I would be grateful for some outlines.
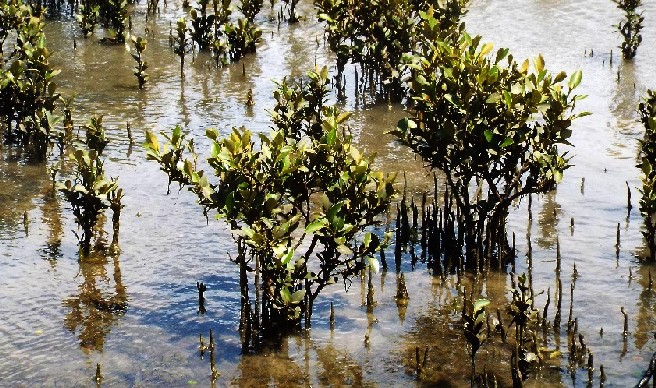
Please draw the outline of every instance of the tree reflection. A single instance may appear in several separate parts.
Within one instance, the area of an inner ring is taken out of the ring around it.
[[[49,261],[51,266],[55,266],[57,260],[62,257],[61,246],[61,242],[63,234],[63,226],[61,210],[61,206],[58,197],[49,190],[43,197],[43,204],[41,209],[42,213],[42,223],[48,227],[48,236],[44,247],[42,248],[43,258]]]
[[[238,367],[240,375],[231,382],[231,386],[246,387],[253,387],[272,386],[276,387],[299,386],[303,386],[305,382],[305,374],[297,363],[290,357],[289,346],[289,341],[285,339],[275,348],[268,348],[257,354],[242,355]]]
[[[554,249],[558,235],[558,228],[559,216],[561,212],[561,206],[555,201],[556,191],[554,190],[545,194],[543,206],[539,213],[539,217],[538,221],[541,234],[537,239],[538,246],[543,249]]]
[[[126,312],[128,305],[128,299],[125,286],[123,285],[118,254],[108,255],[107,251],[97,246],[95,250],[91,251],[88,256],[80,259],[80,268],[79,272],[83,280],[78,289],[78,294],[74,295],[63,302],[66,307],[70,310],[64,318],[64,327],[77,335],[80,341],[80,347],[85,353],[102,352],[105,339],[113,324]],[[113,282],[109,279],[106,267],[111,259],[113,266]]]
[[[654,330],[656,327],[656,289],[653,282],[656,278],[656,265],[642,264],[638,270],[638,281],[642,288],[637,304],[637,308],[636,327],[634,331],[635,347],[640,350],[653,338]],[[652,280],[652,284],[650,286],[650,276]]]

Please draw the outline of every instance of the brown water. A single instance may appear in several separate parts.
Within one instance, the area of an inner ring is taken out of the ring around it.
[[[110,140],[105,167],[126,192],[121,222],[120,254],[99,254],[81,264],[78,260],[74,221],[69,206],[52,193],[48,167],[58,167],[62,177],[72,172],[54,156],[48,165],[27,163],[18,150],[3,146],[0,155],[0,386],[93,386],[97,362],[101,364],[104,386],[210,386],[210,356],[198,357],[198,336],[216,333],[218,386],[381,385],[423,384],[416,379],[414,368],[415,347],[429,347],[424,382],[468,386],[470,365],[454,306],[463,303],[458,287],[474,288],[472,278],[433,278],[423,266],[404,264],[411,301],[405,312],[396,308],[396,273],[374,275],[376,307],[370,315],[363,306],[367,282],[355,280],[348,292],[336,284],[317,301],[311,333],[290,339],[279,349],[242,357],[238,333],[239,303],[236,267],[226,259],[234,246],[223,223],[205,220],[192,195],[184,191],[166,195],[166,177],[146,158],[140,145],[129,146],[124,123],[129,121],[140,144],[145,129],[168,130],[180,122],[205,152],[204,128],[212,126],[227,134],[232,126],[245,125],[255,131],[266,131],[274,79],[303,74],[316,64],[335,64],[322,42],[322,26],[315,22],[313,6],[305,1],[298,10],[303,19],[298,25],[279,24],[267,5],[256,21],[265,32],[257,53],[244,59],[245,77],[240,63],[216,70],[208,56],[200,55],[180,79],[179,62],[168,46],[169,24],[184,13],[173,1],[156,20],[145,23],[145,4],[136,6],[133,32],[142,37],[147,26],[150,82],[140,91],[132,72],[133,62],[125,48],[98,44],[102,31],[85,41],[73,21],[48,21],[48,46],[54,51],[53,60],[62,70],[58,82],[63,92],[74,95],[75,125],[82,125],[91,114],[104,114]],[[508,46],[518,59],[543,54],[551,70],[584,70],[580,93],[590,94],[579,106],[594,115],[575,122],[573,164],[556,191],[533,200],[533,219],[528,221],[526,200],[510,212],[509,229],[517,234],[517,273],[528,271],[525,258],[529,238],[533,247],[532,283],[536,292],[551,290],[550,319],[554,316],[555,263],[557,238],[562,251],[563,321],[567,320],[572,267],[575,262],[580,275],[575,284],[573,314],[595,358],[594,386],[599,384],[598,365],[604,364],[607,386],[635,385],[655,350],[656,294],[646,288],[649,268],[639,264],[635,255],[642,250],[641,220],[637,207],[639,173],[635,166],[640,129],[635,108],[646,88],[656,87],[656,50],[655,5],[645,4],[646,26],[636,60],[626,64],[618,56],[619,35],[610,27],[622,17],[611,1],[473,0],[466,20],[468,29],[499,47]],[[351,123],[361,148],[379,154],[378,165],[388,171],[406,171],[409,185],[418,190],[430,186],[432,178],[412,156],[383,132],[392,128],[403,113],[400,107],[356,105],[350,86],[345,108],[356,111]],[[528,381],[534,386],[585,385],[588,372],[582,368],[569,369],[567,356],[553,360]],[[495,370],[501,384],[510,385],[509,350],[501,346],[484,346],[479,354],[478,369]],[[475,286],[497,306],[509,304],[509,277],[491,273]],[[197,315],[196,280],[207,284],[207,314]],[[566,334],[550,335],[547,346],[567,351]],[[625,181],[632,189],[635,206],[627,218]],[[334,332],[328,326],[329,302],[335,302],[337,321]],[[622,305],[629,315],[629,337],[622,337]],[[256,106],[247,109],[244,104],[247,89],[252,88]],[[619,255],[615,253],[616,227],[620,223],[622,237]],[[540,310],[547,300],[545,293],[535,300]],[[77,36],[77,49],[73,51],[72,36]],[[28,228],[23,225],[24,211],[28,216]]]

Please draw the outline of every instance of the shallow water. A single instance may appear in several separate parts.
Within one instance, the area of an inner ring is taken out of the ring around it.
[[[422,265],[403,264],[411,302],[404,313],[395,306],[396,273],[374,275],[377,305],[371,315],[363,308],[367,282],[356,279],[347,293],[340,284],[326,290],[316,303],[312,329],[308,336],[291,337],[278,349],[243,357],[238,333],[239,299],[236,268],[227,258],[234,248],[226,226],[211,219],[207,223],[191,194],[175,190],[166,196],[166,178],[153,162],[146,162],[141,144],[144,129],[167,130],[180,123],[196,139],[200,152],[207,151],[203,131],[212,125],[227,134],[232,126],[245,125],[255,131],[267,131],[275,79],[304,74],[316,63],[334,65],[334,58],[323,45],[322,26],[316,23],[312,6],[305,1],[297,12],[304,17],[298,25],[279,24],[266,4],[256,23],[265,31],[257,52],[240,63],[216,70],[210,58],[200,54],[181,80],[178,59],[168,47],[169,24],[184,13],[178,5],[170,4],[155,21],[145,22],[145,4],[136,6],[133,33],[142,36],[147,29],[150,82],[140,91],[132,72],[133,61],[124,47],[100,45],[102,31],[84,41],[72,20],[48,21],[48,47],[54,51],[52,61],[63,70],[57,80],[63,93],[76,96],[73,105],[77,127],[94,114],[104,114],[108,137],[106,172],[117,177],[126,194],[121,221],[120,255],[105,254],[84,263],[78,263],[74,220],[67,203],[53,194],[48,168],[57,166],[64,177],[72,171],[55,156],[47,165],[26,162],[20,151],[4,146],[0,151],[0,386],[93,386],[97,363],[101,364],[104,386],[210,385],[210,356],[198,357],[198,336],[216,332],[218,386],[381,385],[422,384],[415,377],[415,348],[429,346],[425,382],[469,386],[469,362],[454,306],[462,302],[458,284],[478,289],[498,307],[509,304],[509,276],[492,273],[474,285],[472,278],[433,278]],[[473,0],[466,21],[469,30],[500,47],[509,47],[516,58],[533,57],[541,51],[550,70],[584,70],[579,92],[590,95],[579,107],[594,114],[574,123],[573,165],[556,191],[534,199],[530,221],[526,199],[510,212],[509,231],[516,233],[518,254],[516,273],[527,272],[526,255],[529,238],[533,248],[532,280],[535,292],[551,290],[550,319],[554,314],[556,240],[562,252],[563,322],[567,320],[572,269],[575,262],[579,275],[575,283],[573,314],[597,365],[604,365],[607,386],[635,385],[656,349],[654,338],[656,294],[647,288],[649,268],[638,263],[636,256],[642,249],[641,220],[637,207],[639,173],[635,166],[640,129],[635,108],[646,88],[654,87],[656,25],[649,21],[656,8],[652,3],[643,6],[647,20],[636,61],[626,64],[618,55],[619,36],[611,28],[622,16],[610,1]],[[385,171],[405,171],[409,186],[417,191],[432,187],[432,177],[410,153],[382,133],[392,128],[403,113],[401,107],[355,105],[350,83],[345,108],[355,112],[351,122],[359,147],[378,154],[378,166]],[[552,361],[527,383],[537,386],[578,386],[587,383],[587,369],[568,369],[567,355]],[[479,355],[478,369],[495,369],[501,384],[510,385],[508,348],[484,346]],[[206,283],[207,314],[197,315],[196,280]],[[550,337],[547,346],[567,351],[565,327]],[[328,327],[329,302],[336,304],[336,330]],[[629,315],[629,337],[622,337],[622,305]],[[627,218],[626,181],[633,191],[633,209]],[[130,148],[125,126],[129,120],[137,142]],[[616,224],[621,224],[621,250],[615,256]],[[252,88],[256,106],[244,107],[247,89]],[[536,297],[536,308],[543,309],[547,294]],[[599,385],[599,369],[595,369],[593,385]],[[27,211],[28,227],[22,221]]]

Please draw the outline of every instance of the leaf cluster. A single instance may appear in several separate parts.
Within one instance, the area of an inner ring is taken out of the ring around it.
[[[256,16],[260,11],[263,5],[263,0],[242,0],[242,3],[239,9],[248,21],[253,22]]]
[[[472,303],[470,311],[463,311],[464,327],[464,335],[469,345],[469,349],[472,362],[472,366],[474,366],[476,353],[487,339],[486,313],[485,308],[491,302],[486,299],[479,299]]]
[[[55,113],[61,100],[54,78],[60,71],[53,68],[49,62],[50,53],[46,46],[46,39],[43,30],[44,24],[41,15],[35,15],[31,6],[17,0],[11,0],[0,3],[0,24],[2,28],[0,35],[0,118],[7,125],[3,135],[6,142],[23,145],[31,149],[36,157],[42,158],[46,156],[48,146],[54,138],[52,131],[58,119]],[[9,44],[7,40],[10,36],[14,38],[13,44]],[[3,52],[6,47],[11,49],[7,52]]]
[[[95,115],[90,119],[85,127],[86,133],[86,145],[90,148],[88,149],[94,150],[100,155],[103,151],[106,146],[109,142],[106,137],[105,131],[102,123],[103,115]]]
[[[640,103],[638,108],[642,124],[644,125],[645,131],[644,137],[640,142],[640,162],[638,166],[642,172],[641,178],[642,186],[640,190],[641,196],[639,203],[639,209],[645,221],[645,230],[642,232],[650,252],[650,260],[654,261],[656,254],[656,171],[654,167],[656,164],[656,93],[648,89],[646,98]]]
[[[360,64],[364,73],[373,75],[388,87],[392,99],[399,101],[405,96],[397,67],[402,61],[403,54],[413,49],[417,43],[417,38],[421,25],[420,13],[430,5],[424,0],[379,0],[362,2],[343,0],[315,0],[315,5],[318,9],[318,19],[327,23],[325,28],[331,50],[336,53],[338,74],[342,72],[349,60],[355,64]],[[446,29],[458,23],[460,18],[465,12],[466,0],[449,0],[437,2],[436,15],[440,21],[440,27]]]
[[[208,1],[204,0],[199,3],[198,8],[191,9],[189,27],[185,18],[181,18],[177,23],[177,34],[174,38],[174,52],[180,56],[184,56],[190,49],[189,45],[193,43],[201,50],[212,50],[217,66],[237,61],[247,54],[255,52],[257,43],[261,36],[261,30],[252,22],[259,9],[255,10],[258,1],[262,4],[260,0],[251,3],[241,5],[247,9],[241,9],[245,17],[232,21],[230,17],[232,13],[231,0],[214,1],[214,14],[208,14],[206,9]]]
[[[79,12],[76,16],[76,18],[85,38],[92,34],[98,24],[102,23],[103,25],[112,29],[114,34],[114,38],[107,40],[116,43],[126,43],[129,12],[129,4],[127,0],[81,0],[79,6]]]
[[[77,224],[82,230],[82,235],[78,236],[80,245],[84,251],[88,252],[93,231],[93,227],[96,225],[98,218],[103,211],[111,206],[112,202],[119,202],[123,192],[118,188],[117,179],[106,179],[104,172],[103,163],[96,150],[76,149],[68,156],[76,162],[75,175],[73,179],[69,179],[62,183],[57,183],[57,188],[71,205]]]
[[[623,41],[620,47],[625,59],[631,59],[635,57],[639,45],[642,41],[642,37],[640,33],[643,27],[644,18],[641,13],[636,10],[642,5],[640,0],[612,0],[617,4],[617,8],[621,9],[624,13],[624,20],[613,26],[622,35]]]

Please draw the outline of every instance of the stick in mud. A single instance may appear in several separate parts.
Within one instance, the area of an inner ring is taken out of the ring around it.
[[[129,142],[130,145],[134,144],[134,141],[131,128],[131,125],[129,121],[127,121],[126,125]]]
[[[575,224],[574,217],[571,217],[570,222],[570,233],[572,237],[574,233],[574,228]]]
[[[543,323],[546,327],[547,320],[548,322],[547,316],[548,312],[548,308],[550,304],[551,299],[550,294],[550,287],[548,287],[547,294],[547,300],[543,310]]]
[[[593,374],[594,370],[593,361],[593,354],[588,349],[588,365],[587,363],[588,371],[588,384],[591,385],[593,380]]]
[[[573,323],[572,319],[573,311],[573,301],[574,287],[574,283],[571,283],[570,286],[570,304],[569,308],[568,325],[568,331],[570,330]]]
[[[198,313],[203,314],[206,312],[205,303],[204,293],[207,289],[203,282],[197,282],[197,288],[199,296],[198,299],[199,306]]]
[[[330,326],[331,330],[333,330],[335,325],[335,315],[333,302],[331,302],[330,305],[330,319],[329,317]]]
[[[585,177],[582,177],[581,182],[580,191],[582,195],[584,195],[585,189]]]
[[[625,181],[627,188],[627,217],[630,217],[631,209],[632,211],[631,196],[631,192],[630,187],[628,183],[628,181]]]
[[[556,244],[556,250],[557,256],[556,265],[556,269],[555,271],[559,278],[560,275],[561,269],[561,254],[560,247],[559,238],[557,235]]]
[[[560,278],[558,274],[557,283],[557,305],[556,314],[554,320],[554,328],[558,328],[560,326],[561,320],[561,312],[562,290],[562,284]]]
[[[626,338],[628,335],[628,315],[625,311],[624,307],[621,307],[621,313],[622,313],[624,317],[623,336]]]

